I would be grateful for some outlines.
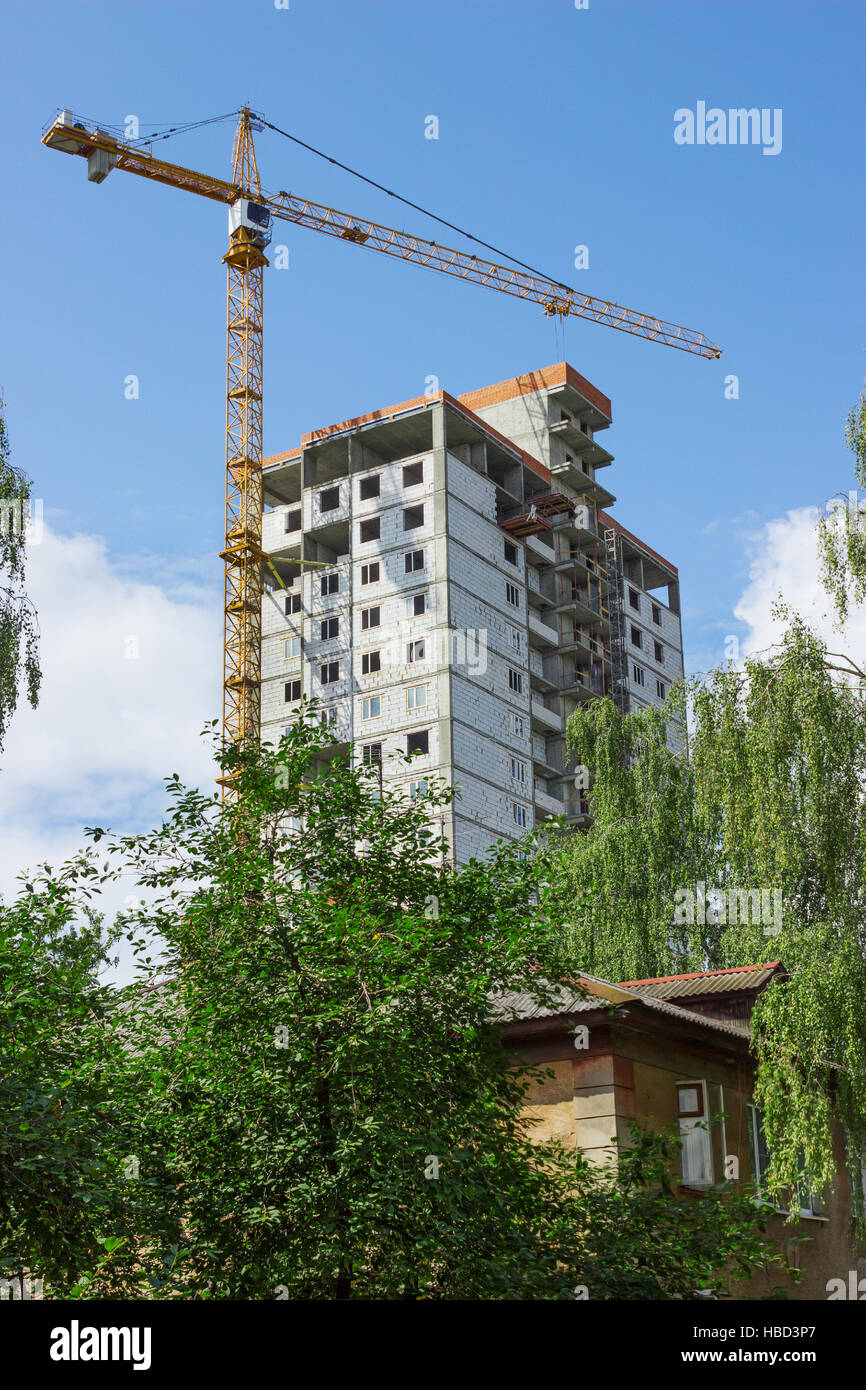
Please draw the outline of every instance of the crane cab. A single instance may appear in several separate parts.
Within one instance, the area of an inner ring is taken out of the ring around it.
[[[270,212],[265,206],[245,198],[239,198],[229,207],[228,224],[230,237],[242,227],[250,234],[249,238],[260,247],[266,246],[271,241]]]

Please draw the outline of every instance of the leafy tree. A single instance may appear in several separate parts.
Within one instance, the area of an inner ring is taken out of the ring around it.
[[[748,1271],[767,1261],[755,1204],[722,1195],[695,1205],[688,1218],[658,1178],[672,1141],[645,1137],[619,1167],[602,1174],[579,1155],[531,1141],[523,1106],[527,1081],[513,1068],[490,1004],[523,990],[543,1003],[561,970],[560,929],[548,906],[545,863],[524,845],[500,844],[486,863],[451,868],[434,826],[451,793],[436,784],[415,801],[379,783],[378,770],[328,756],[319,727],[301,717],[278,745],[222,759],[236,793],[223,805],[172,780],[173,811],[155,833],[108,841],[109,858],[133,869],[153,898],[123,919],[142,961],[142,978],[105,1017],[111,1033],[109,1094],[81,1100],[88,1114],[108,1107],[112,1139],[103,1143],[93,1188],[106,1187],[96,1231],[105,1254],[91,1240],[74,1284],[84,1298],[114,1297],[131,1289],[157,1297],[272,1299],[570,1299],[582,1285],[592,1298],[693,1296],[699,1287],[721,1287],[729,1266]],[[118,1161],[122,1154],[136,1159],[137,1180],[118,1181]]]
[[[111,1007],[111,991],[99,981],[99,972],[109,963],[112,937],[104,932],[99,916],[87,904],[88,885],[100,876],[91,855],[82,854],[56,874],[44,868],[24,883],[19,898],[9,906],[0,906],[0,1265],[4,1276],[27,1269],[49,1280],[73,1280],[98,1247],[98,1238],[104,1223],[120,1221],[120,1208],[112,1193],[111,1166],[106,1160],[105,1132],[111,1116],[110,1092],[102,1074],[112,1046],[104,1020]]]
[[[0,401],[0,751],[4,745],[5,736],[18,702],[19,684],[23,677],[31,707],[37,706],[41,677],[38,656],[38,630],[35,611],[24,590],[26,536],[24,523],[29,510],[30,484],[21,471],[12,466],[3,407]]]
[[[847,498],[835,500],[829,516],[818,520],[818,537],[823,583],[833,600],[838,617],[843,623],[847,616],[851,599],[860,604],[866,596],[866,504],[858,501],[854,493]],[[856,481],[866,490],[866,391],[863,391],[857,404],[847,415],[845,432],[846,444],[854,456]]]
[[[563,914],[569,914],[572,957],[584,969],[618,980],[782,958],[789,976],[760,995],[753,1020],[753,1044],[758,1061],[757,1098],[762,1107],[773,1160],[767,1181],[780,1196],[800,1179],[817,1190],[834,1182],[830,1116],[838,1115],[847,1133],[851,1165],[857,1172],[866,1141],[866,915],[864,909],[866,723],[861,686],[799,618],[788,613],[788,627],[778,649],[674,692],[666,711],[634,712],[623,718],[609,700],[577,711],[568,728],[569,747],[590,770],[592,825],[587,834],[561,839],[553,849]],[[672,754],[665,741],[666,718],[684,715],[688,695],[691,711],[688,761]]]

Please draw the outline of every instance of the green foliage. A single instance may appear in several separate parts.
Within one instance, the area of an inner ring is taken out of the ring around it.
[[[23,677],[31,707],[37,706],[41,677],[38,656],[38,630],[35,611],[24,591],[25,563],[25,535],[23,520],[29,507],[30,485],[22,473],[11,465],[5,418],[0,401],[0,751],[18,700],[19,684]]]
[[[603,699],[578,708],[567,723],[567,751],[591,772],[592,784],[589,797],[594,822],[588,835],[564,835],[554,865],[556,894],[568,932],[570,955],[579,968],[618,982],[670,972],[672,906],[676,889],[701,879],[698,844],[693,823],[693,775],[689,764],[672,755],[666,743],[665,718],[653,709],[622,716],[610,699]],[[685,971],[706,955],[703,927],[681,941],[675,957]],[[674,690],[669,708],[673,713],[681,694]]]
[[[240,795],[223,804],[170,780],[174,809],[155,833],[107,842],[111,873],[131,868],[149,900],[122,920],[142,963],[141,981],[123,992],[122,1007],[94,1009],[110,1041],[95,1027],[81,1032],[79,1074],[103,1088],[79,1091],[76,1123],[94,1144],[92,1184],[99,1220],[81,1220],[68,1245],[79,1261],[53,1288],[80,1298],[113,1298],[130,1292],[163,1298],[320,1299],[571,1299],[580,1285],[593,1297],[692,1297],[701,1286],[720,1286],[730,1265],[748,1272],[767,1259],[755,1205],[721,1195],[686,1212],[665,1187],[672,1140],[645,1136],[617,1170],[602,1171],[556,1145],[531,1145],[523,1108],[528,1080],[517,1073],[491,1018],[491,996],[526,990],[543,1002],[562,968],[559,927],[548,906],[544,859],[502,843],[489,860],[454,870],[434,829],[451,792],[435,784],[417,801],[378,785],[376,770],[328,757],[318,725],[301,717],[280,744],[221,760]],[[29,1205],[18,1225],[18,1257],[41,1269],[38,1212]],[[36,897],[15,907],[18,935],[38,934],[42,908]],[[41,1180],[62,1190],[62,1173],[49,1172]],[[42,1031],[52,1026],[31,998]],[[154,979],[160,949],[164,978]]]
[[[72,1277],[93,1252],[101,1224],[117,1215],[106,1132],[112,1118],[112,1095],[104,1074],[114,1049],[106,1022],[113,995],[98,979],[98,972],[108,963],[111,941],[84,895],[99,874],[90,856],[82,855],[55,875],[45,868],[25,883],[16,902],[0,909],[0,1261],[3,1273],[29,1268],[50,1281]]]
[[[848,614],[851,599],[860,604],[866,596],[866,509],[854,496],[846,499],[843,494],[834,504],[829,516],[820,518],[818,524],[818,541],[823,585],[832,598],[839,619],[844,622]],[[854,457],[856,479],[860,487],[866,489],[866,392],[862,392],[857,405],[849,413],[846,420],[845,438],[847,446]]]
[[[825,646],[800,619],[781,610],[789,625],[778,650],[764,658],[747,658],[742,670],[720,669],[707,680],[675,692],[665,710],[620,715],[608,700],[578,711],[569,724],[569,747],[591,771],[590,807],[595,820],[587,834],[563,840],[553,848],[562,914],[569,920],[572,957],[580,968],[616,980],[782,959],[790,977],[760,996],[753,1021],[753,1043],[759,1065],[757,1092],[773,1157],[768,1181],[781,1199],[799,1177],[818,1191],[834,1181],[830,1114],[837,1114],[847,1133],[850,1162],[858,1167],[866,1139],[866,919],[864,915],[866,724],[862,694],[829,658]],[[665,721],[683,716],[687,694],[692,707],[688,762],[669,751],[665,739]],[[753,910],[743,922],[736,890],[766,890],[771,921]],[[707,891],[690,921],[684,921],[682,888],[698,896],[700,883]],[[772,894],[778,889],[783,910],[777,920]],[[726,892],[721,918],[712,910]]]

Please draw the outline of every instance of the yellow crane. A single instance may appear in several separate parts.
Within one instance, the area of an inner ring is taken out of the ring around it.
[[[263,278],[272,218],[278,218],[542,305],[548,316],[578,316],[713,360],[722,350],[698,332],[571,289],[530,270],[506,266],[283,192],[267,196],[262,191],[252,132],[262,128],[262,119],[246,106],[240,110],[234,143],[232,178],[228,181],[170,163],[67,110],[60,111],[42,137],[47,147],[86,158],[89,181],[101,183],[114,168],[226,204],[229,211],[229,247],[223,258],[227,266],[226,494],[224,609],[223,737],[226,744],[244,745],[259,739],[260,723],[262,566],[269,561],[262,548]]]

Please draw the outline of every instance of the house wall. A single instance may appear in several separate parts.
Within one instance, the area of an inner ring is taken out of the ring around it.
[[[740,1188],[754,1181],[746,1110],[753,1096],[754,1066],[746,1052],[692,1042],[651,1035],[616,1024],[613,1028],[591,1024],[587,1050],[575,1049],[573,1031],[578,1015],[567,1033],[537,1037],[519,1045],[519,1055],[528,1064],[550,1068],[554,1075],[530,1081],[525,1109],[535,1143],[553,1139],[579,1148],[598,1165],[610,1160],[615,1147],[629,1143],[629,1121],[633,1118],[653,1130],[677,1125],[677,1083],[700,1080],[707,1082],[710,1115],[725,1114],[712,1125],[713,1171],[717,1182],[724,1177],[726,1160],[736,1159]],[[866,1244],[853,1238],[850,1183],[845,1164],[844,1141],[838,1129],[833,1133],[837,1180],[834,1192],[823,1193],[825,1215],[788,1221],[783,1213],[769,1216],[770,1249],[785,1261],[733,1286],[737,1297],[749,1300],[774,1297],[776,1289],[792,1300],[827,1300],[827,1281],[841,1278],[848,1287],[850,1270],[866,1278]]]

